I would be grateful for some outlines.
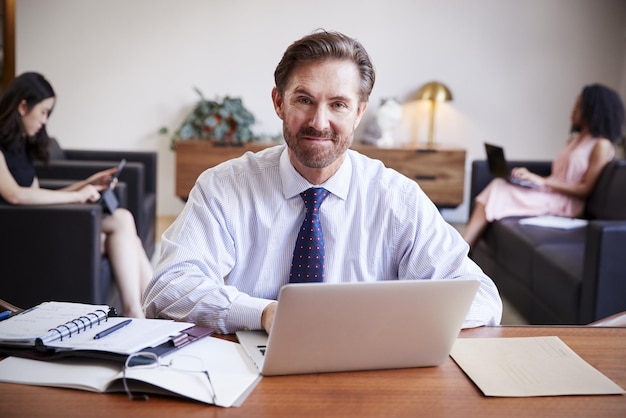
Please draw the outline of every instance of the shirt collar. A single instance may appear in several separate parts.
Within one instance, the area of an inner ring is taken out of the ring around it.
[[[346,151],[346,156],[342,164],[336,173],[324,183],[320,185],[313,185],[300,175],[290,162],[287,147],[285,147],[280,157],[279,170],[283,188],[284,198],[289,199],[312,187],[323,187],[334,195],[344,200],[347,198],[350,183],[352,174],[352,163],[349,151]]]

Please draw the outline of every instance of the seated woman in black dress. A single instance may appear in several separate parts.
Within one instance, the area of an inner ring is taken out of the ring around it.
[[[48,162],[48,148],[49,138],[46,131],[46,123],[55,103],[55,94],[49,82],[39,73],[24,73],[13,80],[0,99],[0,201],[16,205],[33,205],[95,202],[111,180],[116,168],[98,172],[86,179],[59,190],[51,190],[40,188],[33,163],[33,157]],[[110,215],[105,216],[102,221],[103,241],[103,251],[109,257],[121,295],[123,315],[133,317],[144,317],[141,305],[141,296],[152,275],[152,268],[137,234],[133,216],[127,209],[118,208]]]

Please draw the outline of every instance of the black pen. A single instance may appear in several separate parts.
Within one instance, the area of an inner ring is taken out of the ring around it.
[[[130,319],[128,319],[113,326],[101,332],[96,334],[93,339],[99,339],[104,337],[130,324],[133,321]]]

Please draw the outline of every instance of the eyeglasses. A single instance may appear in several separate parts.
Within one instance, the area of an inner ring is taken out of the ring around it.
[[[158,356],[154,353],[148,352],[139,352],[129,356],[126,360],[123,371],[123,384],[127,394],[131,400],[148,400],[148,395],[144,393],[138,394],[132,392],[128,384],[127,377],[127,372],[131,370],[142,369],[152,369],[160,367],[167,367],[177,371],[189,373],[203,373],[207,378],[211,391],[213,404],[216,404],[216,394],[209,374],[201,358],[193,356],[183,355],[177,356],[166,362],[160,361]]]

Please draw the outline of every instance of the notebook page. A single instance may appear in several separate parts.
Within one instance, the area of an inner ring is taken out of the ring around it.
[[[160,319],[133,319],[130,324],[102,338],[94,339],[95,335],[100,332],[128,319],[124,317],[114,317],[109,319],[102,325],[90,328],[69,338],[47,344],[49,348],[76,350],[93,350],[124,354],[130,354],[141,350],[147,347],[152,347],[166,341],[183,330],[192,327],[193,323],[182,322]]]
[[[122,375],[122,364],[94,359],[81,358],[49,362],[10,357],[0,361],[0,382],[72,388],[97,392],[123,392]],[[261,378],[257,369],[249,360],[239,344],[215,338],[204,338],[186,346],[176,353],[163,359],[163,363],[167,364],[172,357],[184,355],[201,358],[204,367],[210,375],[216,394],[216,404],[223,407],[238,406],[242,403]],[[128,373],[129,383],[134,390],[152,393],[166,393],[175,394],[206,403],[212,403],[212,393],[206,377],[203,373],[189,373],[168,367],[130,369]]]
[[[261,377],[256,367],[251,362],[239,344],[217,338],[204,338],[189,345],[172,355],[165,357],[165,361],[177,356],[193,356],[202,359],[204,366],[209,373],[216,393],[216,404],[224,407],[237,406],[242,403]],[[176,394],[207,403],[212,403],[212,395],[206,377],[199,373],[182,373],[166,366],[155,369],[131,369],[127,375],[130,379],[135,379],[161,388]]]
[[[109,306],[105,305],[95,305],[65,302],[45,302],[10,318],[0,322],[0,344],[13,345],[34,346],[36,338],[45,334],[51,329],[82,316],[86,316],[98,310],[109,311]]]
[[[0,381],[5,382],[42,386],[63,387],[96,392],[105,392],[111,381],[122,376],[122,364],[103,361],[95,361],[91,359],[75,359],[52,362],[39,361],[14,357],[8,357],[0,362]]]

